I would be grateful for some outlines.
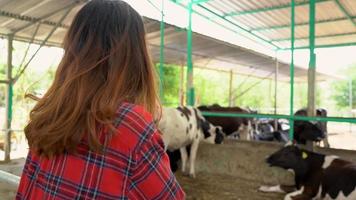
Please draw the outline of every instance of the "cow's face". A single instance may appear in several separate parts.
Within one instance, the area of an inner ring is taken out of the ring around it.
[[[313,141],[320,141],[325,138],[325,134],[324,131],[322,131],[321,127],[317,127],[319,126],[317,125],[307,121],[296,121],[295,124],[295,134],[298,135],[299,139]]]
[[[295,169],[296,167],[304,165],[305,153],[296,146],[294,145],[288,145],[269,156],[266,161],[270,166],[274,166],[279,167],[286,169]]]
[[[215,126],[208,122],[209,121],[203,120],[202,120],[201,124],[203,133],[204,135],[204,140],[209,143],[221,144],[222,143],[224,138],[224,134],[221,127],[219,126]]]

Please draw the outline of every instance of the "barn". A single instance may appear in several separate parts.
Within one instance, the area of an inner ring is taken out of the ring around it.
[[[319,146],[308,140],[302,147],[310,151],[328,155],[336,155],[347,161],[356,162],[356,139],[353,128],[356,121],[354,117],[353,86],[356,82],[356,77],[352,73],[352,68],[341,69],[345,64],[346,57],[354,58],[352,51],[356,45],[356,0],[262,0],[258,1],[238,0],[124,0],[142,15],[146,33],[146,38],[150,55],[158,71],[160,100],[164,107],[191,106],[223,107],[227,108],[244,107],[248,112],[225,111],[221,109],[200,109],[201,113],[210,123],[213,118],[247,119],[251,129],[249,134],[262,134],[258,124],[263,124],[266,119],[275,124],[270,125],[274,130],[278,130],[278,123],[282,118],[288,125],[288,129],[283,132],[287,140],[293,140],[299,132],[306,133],[304,129],[300,131],[300,123],[309,122],[320,125],[322,131],[326,133],[330,144]],[[44,59],[43,52],[50,51],[60,59],[63,39],[75,15],[89,0],[2,0],[0,4],[0,145],[2,160],[0,164],[0,196],[10,200],[14,198],[27,151],[26,142],[23,131],[23,125],[27,118],[27,112],[34,105],[24,98],[27,89],[43,80],[26,72],[38,63],[37,59]],[[261,141],[252,136],[248,140],[225,138],[223,144],[200,143],[195,162],[196,178],[184,176],[179,170],[174,174],[185,191],[188,199],[283,199],[285,194],[262,192],[258,190],[261,185],[294,184],[293,174],[281,168],[271,167],[265,162],[265,158],[282,147],[283,143],[275,141]],[[328,110],[328,115],[320,115],[315,111],[321,108]],[[40,94],[46,89],[45,85],[34,91]],[[304,108],[304,115],[294,115],[300,108]],[[328,99],[338,94],[335,105]],[[344,76],[336,72],[345,70]],[[43,75],[49,71],[42,70]]]

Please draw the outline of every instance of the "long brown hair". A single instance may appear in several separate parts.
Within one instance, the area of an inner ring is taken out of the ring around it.
[[[83,138],[87,140],[91,150],[100,151],[102,146],[98,136],[104,127],[114,130],[112,123],[115,117],[115,113],[120,103],[127,102],[142,105],[155,116],[159,107],[156,89],[155,72],[147,51],[144,26],[141,16],[127,3],[117,0],[92,0],[83,7],[77,14],[64,40],[63,47],[65,52],[57,70],[53,83],[47,92],[38,102],[30,113],[30,121],[24,130],[30,147],[40,155],[49,157],[67,152],[74,152],[77,146]]]

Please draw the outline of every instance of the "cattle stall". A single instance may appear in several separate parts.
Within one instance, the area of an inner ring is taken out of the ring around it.
[[[230,140],[227,144],[221,145],[201,144],[196,161],[197,175],[196,181],[183,176],[178,171],[177,175],[185,190],[190,194],[190,199],[215,199],[217,198],[226,199],[273,200],[278,199],[283,199],[283,194],[267,193],[259,192],[258,189],[261,185],[272,185],[280,183],[287,184],[293,183],[293,174],[287,171],[277,168],[270,167],[263,161],[269,155],[283,146],[277,143],[261,142],[254,142],[238,141]],[[326,148],[315,148],[316,152],[340,156],[342,158],[351,161],[356,162],[356,153],[355,151]]]
[[[324,8],[325,15],[333,15],[327,11],[325,4],[341,12],[350,27],[355,25],[353,18],[348,12],[345,4],[355,6],[351,1],[345,1],[342,3],[339,1],[321,1],[313,0],[302,2],[293,0],[287,1],[285,5],[270,5],[265,7],[259,8],[255,5],[254,9],[248,9],[247,3],[226,0],[218,2],[213,0],[194,0],[186,2],[173,1],[187,10],[189,22],[187,33],[187,65],[188,69],[187,74],[187,105],[194,105],[194,86],[192,86],[193,73],[192,50],[193,41],[192,36],[192,15],[195,14],[208,18],[211,22],[217,19],[224,21],[232,29],[247,32],[260,42],[272,46],[278,51],[290,50],[290,98],[289,115],[279,115],[275,111],[274,115],[235,113],[233,114],[229,113],[203,112],[204,116],[231,117],[239,117],[284,119],[288,119],[290,124],[289,137],[292,141],[294,137],[294,124],[295,120],[326,122],[343,122],[356,123],[356,119],[352,118],[330,117],[316,117],[315,109],[316,81],[316,58],[315,49],[342,46],[355,46],[356,42],[355,38],[341,39],[336,42],[320,42],[320,38],[324,38],[335,39],[336,33],[328,34],[324,35],[316,32],[316,26],[323,22],[316,14],[316,6],[319,12]],[[261,178],[258,183],[264,183],[283,174],[282,171],[272,173],[274,169],[267,168],[264,162],[264,158],[268,155],[268,151],[261,153],[265,156],[253,157],[260,152],[254,150],[262,148],[262,143],[256,144],[248,143],[247,150],[242,152],[246,155],[241,155],[235,147],[239,145],[233,146],[223,145],[200,149],[198,159],[204,157],[207,161],[200,165],[197,163],[197,169],[205,170],[200,181],[190,181],[183,178],[180,179],[193,199],[213,199],[217,198],[228,199],[278,199],[283,197],[273,196],[269,197],[256,194],[250,190],[243,190],[237,191],[232,185],[238,187],[247,182],[251,183],[253,178]],[[295,61],[294,54],[296,49],[309,49],[308,86],[308,95],[307,116],[294,116],[294,107]],[[277,13],[282,9],[290,15],[283,15],[291,20],[283,27],[289,31],[284,36],[277,39],[270,35],[261,33],[259,30],[269,31],[273,29],[277,29],[278,25],[273,26],[266,22],[261,24],[267,25],[264,27],[256,27],[252,21],[248,22],[240,26],[239,19],[249,21],[237,17],[247,15],[253,19],[262,18],[268,18],[272,13],[281,18],[283,14]],[[307,16],[308,22],[301,24],[296,17],[297,10]],[[300,28],[305,25],[305,32],[310,32],[308,36],[301,37],[301,32],[296,32],[296,27]],[[214,176],[217,173],[227,173],[231,177],[239,177],[235,179],[226,177],[219,178]],[[225,155],[230,155],[221,149],[225,147],[230,150],[231,155],[235,155],[230,157],[225,157]],[[328,154],[338,154],[337,150],[329,150]],[[310,142],[306,145],[313,150],[317,151]],[[203,153],[216,151],[214,156]],[[328,22],[338,23],[331,17]],[[288,178],[284,177],[277,182],[285,181]],[[301,7],[308,8],[303,11],[299,11]],[[279,68],[277,62],[275,71],[277,72]],[[253,165],[254,161],[258,161],[258,165]],[[164,48],[164,41],[162,41],[161,48]],[[206,188],[199,192],[200,187]],[[162,20],[164,13],[164,9],[162,9]],[[245,197],[244,191],[249,191]],[[237,193],[231,195],[232,190]],[[226,180],[227,186],[223,185]],[[223,6],[224,3],[230,6]],[[240,157],[233,157],[238,154]],[[236,169],[233,173],[228,173]],[[356,34],[354,31],[350,34]],[[249,189],[254,186],[250,185]],[[231,93],[229,97],[231,101]],[[350,156],[354,160],[354,156]]]

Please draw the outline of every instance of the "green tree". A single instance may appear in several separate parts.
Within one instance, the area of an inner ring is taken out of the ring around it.
[[[179,100],[180,74],[180,70],[181,70],[179,66],[171,65],[164,65],[163,72],[163,99],[161,99],[162,103],[166,106],[175,106],[179,105]],[[159,64],[156,64],[156,69],[158,73],[159,70]]]
[[[353,102],[353,108],[355,108],[356,106],[356,99],[355,101],[356,93],[356,65],[354,66],[349,67],[344,71],[344,75],[350,80],[347,80],[335,81],[333,85],[333,95],[332,97],[335,101],[337,106],[342,109],[343,108],[349,108],[349,101],[350,95],[349,89],[350,81],[351,79],[352,85],[352,95],[354,99]]]
[[[6,85],[4,84],[0,84],[0,107],[4,107],[5,105],[5,99]],[[5,65],[0,64],[0,80],[4,80],[6,79],[5,72]]]

